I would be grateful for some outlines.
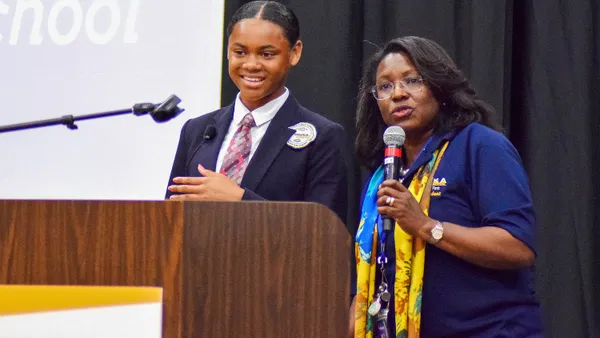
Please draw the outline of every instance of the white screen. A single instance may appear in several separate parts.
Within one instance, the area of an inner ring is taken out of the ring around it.
[[[225,0],[0,0],[0,125],[5,125],[60,117],[64,115],[81,115],[128,108],[140,102],[162,103],[171,93],[179,96],[186,111],[169,122],[158,124],[149,116],[124,115],[78,122],[79,129],[72,131],[61,125],[0,134],[0,198],[47,199],[131,199],[154,200],[163,198],[181,127],[186,120],[218,108],[221,82],[223,14]]]

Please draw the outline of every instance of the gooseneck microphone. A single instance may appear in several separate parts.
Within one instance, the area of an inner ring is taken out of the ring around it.
[[[148,114],[158,123],[166,122],[182,113],[184,109],[177,107],[182,100],[175,95],[171,95],[163,102],[158,104],[148,103],[139,103],[135,104],[130,108],[112,111],[83,115],[77,116],[67,115],[57,118],[36,121],[9,125],[5,126],[0,126],[0,133],[57,125],[64,125],[69,129],[74,130],[79,129],[75,122],[86,120],[122,115],[134,113],[135,117]]]
[[[400,126],[390,126],[384,131],[383,140],[385,144],[385,149],[383,165],[384,171],[384,180],[399,180],[399,174],[403,167],[402,158],[402,147],[405,141],[405,132]],[[386,215],[382,215],[383,221],[383,227],[384,231],[388,232],[392,231],[394,223],[394,219]]]
[[[175,95],[171,95],[164,102],[155,105],[154,109],[149,113],[155,122],[162,123],[160,122],[165,122],[177,116],[185,110],[178,107],[178,106],[181,101],[181,99]]]

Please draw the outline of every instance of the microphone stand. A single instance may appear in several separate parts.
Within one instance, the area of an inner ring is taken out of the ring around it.
[[[9,125],[4,126],[0,126],[0,133],[57,125],[64,125],[71,130],[79,129],[75,122],[80,121],[115,116],[128,114],[132,113],[137,116],[148,114],[157,122],[165,122],[185,111],[177,106],[181,101],[177,96],[171,95],[167,100],[160,104],[146,103],[135,104],[132,108],[84,115],[77,116],[67,115],[57,118],[36,121]]]

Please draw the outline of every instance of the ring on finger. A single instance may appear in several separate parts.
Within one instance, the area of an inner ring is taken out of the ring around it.
[[[388,206],[392,206],[393,203],[395,199],[394,197],[390,197],[388,196],[386,200],[386,204],[388,204]]]

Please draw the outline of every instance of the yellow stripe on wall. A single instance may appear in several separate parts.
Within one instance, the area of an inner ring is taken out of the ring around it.
[[[162,302],[162,288],[156,287],[123,287],[101,286],[33,286],[11,285],[0,285],[0,315],[6,315],[63,310],[138,304]]]

